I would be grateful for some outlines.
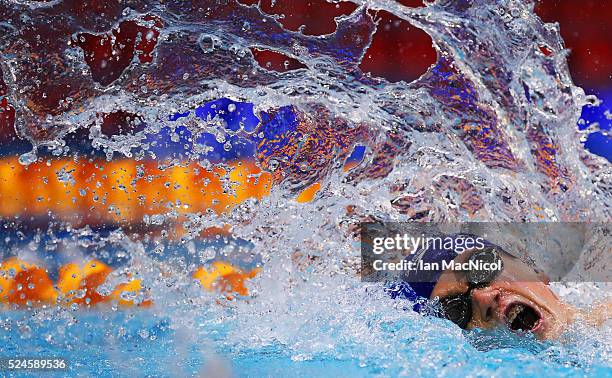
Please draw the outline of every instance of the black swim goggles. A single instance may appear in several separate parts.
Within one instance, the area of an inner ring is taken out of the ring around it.
[[[470,266],[482,266],[487,262],[489,267],[491,263],[495,263],[500,268],[495,270],[489,269],[479,269],[477,268],[463,271],[467,280],[468,286],[467,292],[442,298],[439,301],[441,311],[440,315],[450,320],[463,329],[467,327],[472,317],[472,301],[471,294],[474,289],[482,288],[491,284],[500,274],[503,270],[503,261],[500,254],[496,248],[486,248],[488,249],[478,250],[469,257],[468,262],[471,262]]]

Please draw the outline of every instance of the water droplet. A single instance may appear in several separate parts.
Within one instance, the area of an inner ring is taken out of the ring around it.
[[[19,158],[18,160],[21,165],[27,166],[37,161],[37,156],[35,152],[34,151],[30,151],[30,152],[22,154]]]

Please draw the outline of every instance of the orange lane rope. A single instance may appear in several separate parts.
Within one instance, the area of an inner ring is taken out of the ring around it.
[[[61,220],[71,221],[73,225],[109,223],[141,223],[144,217],[171,211],[181,214],[202,212],[211,209],[220,214],[249,198],[261,198],[270,194],[271,175],[260,170],[252,161],[236,161],[221,167],[206,169],[195,163],[166,166],[150,161],[139,162],[131,160],[101,161],[75,161],[66,159],[37,162],[26,167],[18,163],[17,157],[0,158],[0,217],[9,217],[19,214],[38,216],[52,213]]]
[[[147,290],[140,279],[128,278],[127,282],[121,282],[107,293],[100,289],[105,283],[113,271],[108,265],[96,260],[92,260],[81,265],[74,263],[65,264],[60,268],[57,283],[53,283],[46,270],[39,266],[14,257],[12,257],[0,263],[0,303],[5,306],[13,306],[19,308],[58,304],[64,306],[78,305],[81,309],[108,303],[115,303],[121,307],[147,307],[153,304],[152,300],[148,297]],[[215,261],[208,270],[203,267],[198,268],[192,275],[204,290],[225,294],[226,298],[231,299],[235,296],[249,296],[245,281],[253,278],[260,272],[259,268],[248,271],[237,268],[226,262]]]
[[[189,163],[165,166],[157,162],[125,160],[105,161],[57,159],[36,162],[27,166],[20,165],[16,156],[0,158],[0,218],[9,218],[17,215],[42,216],[53,214],[55,219],[69,221],[76,227],[83,225],[140,223],[149,216],[174,211],[179,215],[212,209],[220,214],[249,198],[262,198],[270,194],[272,177],[268,172],[264,172],[251,161],[234,161],[223,166],[207,169],[195,163]],[[101,262],[93,260],[84,264],[70,263],[61,267],[57,282],[53,282],[44,268],[16,258],[10,258],[0,263],[0,304],[22,307],[57,304],[84,307],[113,302],[125,307],[135,306],[144,307],[152,305],[152,301],[146,297],[141,280],[133,278],[117,285],[107,294],[101,294],[99,290],[113,270]],[[259,268],[247,271],[217,260],[209,268],[199,267],[192,275],[204,289],[225,294],[228,299],[249,294],[244,282],[258,275]],[[299,203],[310,202],[322,186],[318,182],[302,190],[296,199]]]
[[[223,166],[206,169],[194,162],[168,166],[152,161],[116,160],[111,162],[88,160],[52,159],[33,163],[28,166],[21,165],[15,156],[0,158],[0,217],[9,218],[17,215],[38,216],[47,216],[51,214],[58,220],[71,222],[73,226],[107,224],[139,224],[149,216],[174,212],[178,215],[201,212],[211,209],[219,214],[225,212],[249,198],[260,199],[270,194],[272,183],[271,173],[262,171],[253,161],[234,161]],[[297,195],[297,203],[310,202],[322,186],[316,182]]]

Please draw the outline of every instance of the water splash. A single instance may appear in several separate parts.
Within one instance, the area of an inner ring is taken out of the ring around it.
[[[86,342],[111,347],[110,365],[125,368],[121,360],[127,341],[155,338],[134,354],[154,355],[165,342],[176,349],[174,356],[187,357],[191,352],[177,348],[185,336],[207,358],[215,348],[241,362],[273,352],[294,361],[346,360],[372,373],[469,375],[478,359],[478,375],[494,374],[514,358],[522,375],[538,375],[544,368],[568,375],[585,368],[594,375],[610,370],[610,348],[597,357],[603,334],[591,345],[580,339],[583,357],[575,355],[576,345],[552,344],[534,348],[503,334],[498,348],[483,353],[477,342],[443,321],[422,318],[402,310],[375,287],[358,282],[359,251],[354,238],[355,225],[366,219],[405,221],[608,221],[611,212],[610,163],[583,149],[576,123],[589,98],[573,84],[567,68],[566,53],[556,25],[541,23],[528,1],[437,1],[417,9],[382,0],[363,2],[350,15],[337,19],[336,32],[318,37],[290,31],[257,7],[230,1],[133,2],[128,9],[117,3],[48,2],[12,2],[0,4],[1,99],[14,114],[14,140],[34,147],[2,165],[3,216],[7,217],[4,255],[39,261],[50,270],[52,280],[62,264],[94,257],[115,268],[118,276],[138,275],[156,307],[144,316],[169,325],[147,328],[113,313],[95,321],[60,306],[33,310],[40,321],[3,319],[14,340],[34,339],[33,351],[75,349]],[[437,63],[415,81],[394,83],[362,73],[358,66],[377,28],[372,13],[383,9],[430,34],[438,55]],[[246,284],[251,298],[228,302],[222,293],[201,293],[190,273],[220,256],[242,266],[263,266],[263,272]],[[255,50],[270,50],[285,59],[282,72],[258,64]],[[38,189],[30,196],[6,183],[23,173]],[[258,190],[240,192],[248,178]],[[306,201],[293,201],[311,187]],[[252,164],[254,168],[240,174],[241,164]],[[345,169],[354,152],[362,156]],[[590,287],[596,298],[607,290]],[[33,233],[32,241],[16,233]],[[204,242],[201,234],[216,235]],[[46,331],[43,320],[53,320]]]

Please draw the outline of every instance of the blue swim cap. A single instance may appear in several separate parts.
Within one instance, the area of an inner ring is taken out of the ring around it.
[[[415,269],[406,271],[400,276],[401,281],[387,284],[385,289],[390,296],[395,299],[406,299],[413,303],[413,310],[420,313],[427,301],[430,297],[437,282],[444,270],[427,270]],[[424,248],[405,258],[406,261],[410,261],[416,264],[420,261],[425,264],[438,263],[439,266],[443,266],[443,262],[447,263],[455,259],[460,253],[456,252],[454,248],[445,248],[446,243],[440,243],[436,247],[435,243]],[[471,234],[456,234],[445,236],[455,239],[478,238],[478,236]],[[494,246],[494,245],[480,238],[485,246]]]
[[[388,284],[386,291],[393,299],[406,299],[413,303],[413,310],[419,312],[421,311],[425,303],[429,298],[440,276],[444,272],[441,270],[410,270],[401,276],[401,281]],[[432,247],[418,251],[404,259],[416,263],[420,261],[424,263],[438,263],[442,266],[442,262],[450,262],[459,254],[452,249],[448,249]]]

